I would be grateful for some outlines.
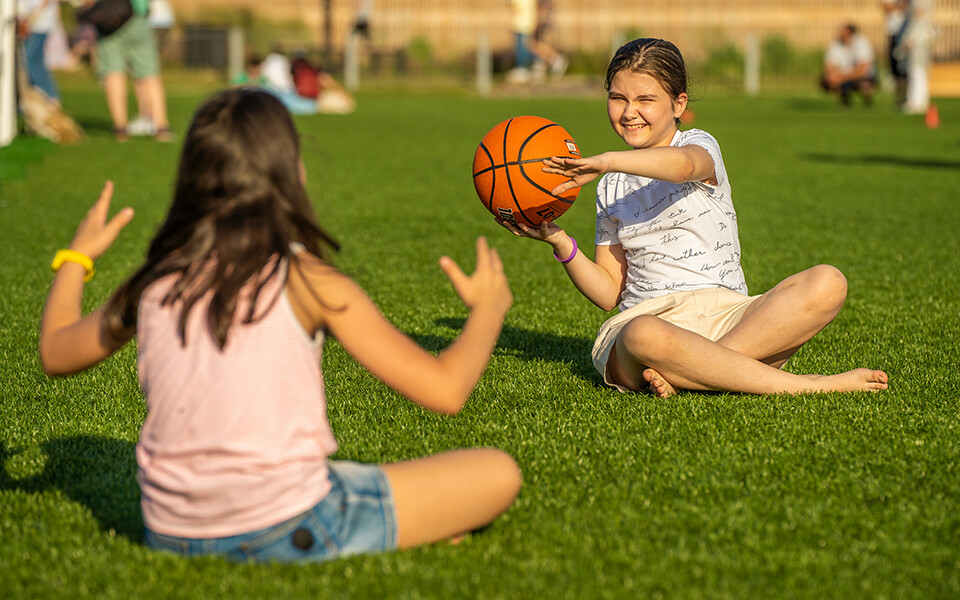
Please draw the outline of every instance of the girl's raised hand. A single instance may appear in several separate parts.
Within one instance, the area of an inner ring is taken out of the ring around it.
[[[122,209],[111,219],[107,222],[107,217],[114,188],[113,181],[107,181],[99,197],[78,227],[69,248],[73,250],[84,254],[95,260],[105,252],[114,241],[120,232],[132,219],[134,215],[133,209],[128,207]]]
[[[477,264],[474,274],[467,276],[451,258],[446,256],[441,257],[439,261],[440,266],[450,280],[457,294],[468,308],[473,310],[481,306],[488,306],[498,311],[501,317],[505,314],[512,304],[513,298],[499,255],[495,249],[489,248],[485,237],[479,237],[476,242]]]
[[[593,180],[599,175],[605,173],[609,170],[609,166],[603,154],[580,158],[552,157],[543,161],[543,172],[563,175],[570,179],[551,190],[551,194],[560,195],[573,188],[581,186]]]

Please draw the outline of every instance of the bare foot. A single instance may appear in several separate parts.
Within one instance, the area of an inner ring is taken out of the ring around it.
[[[668,382],[655,370],[651,368],[648,368],[643,371],[643,376],[649,385],[649,390],[655,395],[663,399],[668,398],[676,393],[675,388]]]
[[[817,387],[811,391],[840,391],[844,392],[859,391],[876,391],[888,389],[888,376],[884,371],[861,368],[834,375],[807,375],[807,377],[817,382]]]

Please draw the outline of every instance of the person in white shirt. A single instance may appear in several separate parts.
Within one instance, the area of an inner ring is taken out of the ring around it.
[[[848,23],[841,26],[838,37],[828,48],[824,59],[822,85],[825,90],[837,94],[842,105],[849,105],[853,91],[860,93],[865,104],[871,104],[877,81],[874,52],[868,40],[858,33],[856,24]]]
[[[929,79],[929,69],[932,58],[931,46],[936,33],[932,18],[933,4],[932,0],[911,0],[909,4],[909,14],[907,27],[903,34],[898,50],[907,58],[907,84],[903,112],[907,114],[925,114],[930,106]]]

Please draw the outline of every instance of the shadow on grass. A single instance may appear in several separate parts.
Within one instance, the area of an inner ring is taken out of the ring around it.
[[[103,133],[112,135],[113,131],[113,123],[109,119],[105,119],[93,117],[76,117],[77,124],[81,126],[86,133]]]
[[[139,503],[139,490],[136,480],[135,442],[94,436],[73,436],[41,443],[40,448],[45,457],[43,472],[20,479],[10,476],[7,465],[9,459],[16,457],[23,450],[8,448],[0,441],[0,490],[12,490],[30,493],[58,490],[73,500],[87,507],[105,531],[111,530],[136,542],[142,538],[142,522]]]
[[[864,155],[856,156],[820,153],[802,153],[798,155],[801,160],[834,164],[867,164],[900,166],[912,168],[919,167],[954,169],[960,169],[960,161],[952,160],[945,160],[934,158],[922,158],[885,155]]]
[[[525,360],[539,360],[568,364],[572,374],[599,387],[606,387],[592,363],[591,357],[592,339],[545,333],[505,325],[496,346],[495,353],[514,354]],[[428,335],[408,333],[408,335],[429,351],[438,352],[453,342],[456,334],[450,336]],[[433,320],[435,324],[460,332],[466,319],[447,317]]]
[[[790,109],[800,111],[829,112],[837,112],[841,110],[848,110],[838,105],[838,102],[827,96],[814,98],[793,98],[788,100],[787,104]]]
[[[44,155],[54,148],[54,144],[46,139],[35,136],[25,135],[20,135],[13,140],[10,145],[0,149],[0,182],[17,180],[25,177],[27,165],[40,163]]]

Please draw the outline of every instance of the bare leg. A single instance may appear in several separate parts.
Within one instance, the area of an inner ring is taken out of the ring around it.
[[[717,341],[721,345],[779,369],[805,343],[834,319],[841,309],[846,297],[847,285],[843,274],[833,266],[819,265],[789,277],[764,294],[748,308],[739,324]],[[653,393],[661,397],[668,397],[675,392],[670,382],[654,369],[648,368],[641,374]]]
[[[171,138],[169,127],[165,94],[162,81],[159,75],[154,75],[142,78],[141,82],[144,87],[145,96],[147,97],[153,121],[157,131],[156,138],[162,141],[167,141]]]
[[[740,322],[717,342],[724,346],[758,360],[779,368],[803,345],[835,318],[845,302],[847,290],[846,280],[840,271],[829,265],[819,265],[788,277],[763,295],[748,308]]]
[[[642,315],[628,323],[617,339],[614,350],[611,354],[610,372],[616,382],[630,389],[639,390],[649,385],[643,372],[652,369],[674,387],[693,390],[722,390],[757,394],[829,391],[861,391],[887,389],[887,377],[884,372],[866,369],[858,369],[831,376],[809,376],[792,374],[766,364],[651,315]]]
[[[145,79],[139,79],[134,82],[134,89],[138,107],[138,114],[143,117],[153,120],[151,102],[149,91],[148,91]]]
[[[393,492],[398,524],[398,547],[405,548],[446,539],[458,541],[463,534],[487,525],[510,506],[519,492],[521,481],[519,469],[510,456],[498,450],[482,448],[448,452],[420,459],[383,465]]]
[[[105,74],[103,79],[104,91],[109,111],[117,138],[122,141],[125,137],[121,132],[125,131],[128,119],[127,102],[127,92],[126,77],[124,73],[120,72],[114,72]]]

